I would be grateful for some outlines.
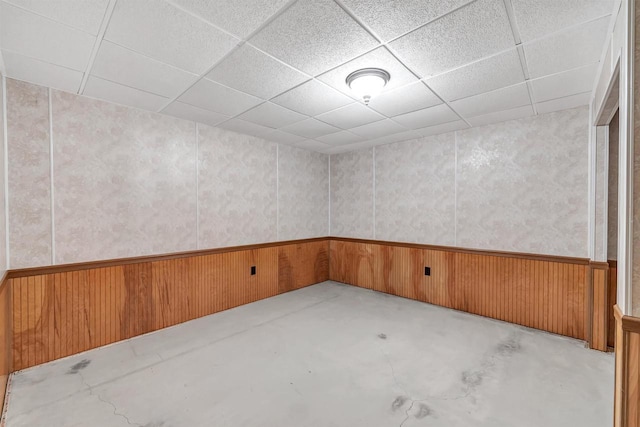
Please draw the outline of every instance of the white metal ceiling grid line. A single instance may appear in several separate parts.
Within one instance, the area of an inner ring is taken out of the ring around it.
[[[530,82],[530,75],[527,62],[517,21],[513,7],[512,0],[503,0],[516,45],[517,52],[519,57],[523,74],[529,97],[530,103],[532,107],[534,115],[538,115],[536,106],[533,88]]]
[[[105,33],[114,11],[117,0],[109,0],[109,2],[101,23],[100,28],[93,47],[77,93],[82,95],[83,93],[87,82],[100,47],[104,38]]]

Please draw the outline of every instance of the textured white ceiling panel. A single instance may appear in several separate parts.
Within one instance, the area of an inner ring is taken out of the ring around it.
[[[350,131],[356,134],[366,138],[372,139],[397,133],[403,132],[408,129],[388,119],[384,120],[375,122],[354,128],[350,129]]]
[[[534,115],[533,107],[529,105],[518,107],[518,108],[502,111],[495,112],[466,119],[474,126],[481,126],[505,121],[518,119]]]
[[[4,0],[7,2],[64,24],[94,35],[98,34],[99,30],[109,2],[108,0]]]
[[[309,116],[313,116],[353,103],[352,99],[321,83],[315,80],[311,80],[273,99],[272,102]]]
[[[267,99],[279,94],[309,79],[307,76],[282,63],[246,44],[227,57],[208,74],[207,78],[244,92]]]
[[[606,17],[550,36],[524,45],[524,50],[530,72],[531,78],[539,77],[598,62],[601,55],[610,18]]]
[[[550,112],[557,111],[588,105],[590,100],[591,92],[587,92],[561,98],[538,103],[536,105],[537,114],[544,114]]]
[[[429,136],[451,132],[468,128],[469,126],[465,121],[461,120],[458,120],[442,124],[421,128],[415,131],[424,137]]]
[[[4,50],[8,50],[20,55],[83,72],[86,68],[96,37],[86,33],[0,1],[0,47]]]
[[[397,37],[409,31],[417,28],[471,1],[472,0],[387,0],[383,1],[377,0],[342,0],[346,7],[356,16],[360,19],[385,42]]]
[[[229,117],[221,114],[206,110],[177,101],[175,101],[161,111],[162,113],[184,119],[206,124],[211,126],[215,126],[220,123],[228,119]]]
[[[235,118],[222,123],[218,126],[225,129],[233,131],[266,139],[273,129],[269,128],[253,123],[245,121],[240,119]]]
[[[517,85],[499,89],[491,92],[484,93],[452,102],[451,107],[462,116],[466,118],[519,107],[532,104],[529,95],[526,83],[522,83]]]
[[[389,117],[391,117],[440,104],[442,101],[420,81],[391,91],[385,92],[375,97],[370,101],[369,106],[373,109]]]
[[[589,91],[593,88],[595,82],[595,78],[599,63],[594,63],[584,67],[536,79],[531,81],[535,101],[540,102],[571,95]]]
[[[315,138],[319,141],[333,146],[338,145],[342,145],[354,143],[363,141],[365,138],[347,131],[338,132]]]
[[[426,82],[435,92],[446,100],[451,101],[522,82],[525,80],[517,50],[513,49],[504,53],[489,57],[460,68],[426,80]]]
[[[91,76],[87,81],[84,92],[84,95],[120,104],[127,105],[146,110],[157,111],[168,102],[168,99],[160,96],[129,87]]]
[[[305,120],[307,116],[297,113],[293,111],[272,103],[266,102],[238,116],[238,118],[268,127],[275,128],[280,128],[299,121]]]
[[[306,140],[299,143],[294,144],[294,146],[308,150],[313,151],[317,151],[322,152],[322,151],[331,147],[330,145],[314,140]]]
[[[444,72],[506,49],[514,47],[514,40],[503,0],[478,0],[395,41],[390,45],[399,55],[399,57],[423,78]]]
[[[297,135],[292,134],[278,130],[274,130],[265,136],[264,138],[272,141],[289,145],[292,145],[307,139],[308,138]]]
[[[368,140],[368,141],[372,146],[376,146],[380,145],[387,144],[420,138],[421,136],[418,132],[413,130],[409,130],[398,133],[387,135],[372,139]]]
[[[178,95],[187,87],[196,80],[197,76],[167,64],[160,62],[107,41],[103,41],[94,62],[91,74],[95,76],[166,97],[172,98]]]
[[[417,77],[413,74],[401,63],[385,48],[381,47],[372,51],[345,64],[319,76],[318,79],[326,83],[349,96],[353,97],[359,100],[347,85],[346,80],[347,76],[354,71],[365,68],[382,68],[390,74],[390,79],[383,91],[387,91],[418,81]]]
[[[613,0],[511,0],[513,5],[514,13],[523,43],[538,38],[553,32],[612,13]]]
[[[449,122],[459,119],[458,115],[445,104],[442,104],[435,106],[394,117],[393,120],[408,128],[415,129],[426,127]]]
[[[290,133],[306,137],[307,138],[314,138],[340,131],[340,129],[310,117],[309,119],[304,120],[282,128],[281,130]]]
[[[7,77],[28,81],[35,84],[71,92],[77,92],[83,76],[82,72],[44,62],[7,51],[2,51],[2,55],[5,65]]]
[[[239,40],[162,0],[132,0],[117,2],[110,22],[105,35],[105,39],[187,71],[199,74],[211,67],[237,44]]]
[[[235,35],[240,38],[245,38],[258,28],[281,8],[287,4],[289,0],[177,0],[169,0],[170,2],[191,12],[205,20]]]
[[[339,65],[375,47],[378,43],[372,37],[332,0],[300,0],[291,7],[249,41],[265,51],[303,71],[314,76]]]
[[[230,116],[235,116],[263,102],[260,99],[255,97],[235,90],[206,79],[202,79],[178,98],[185,103],[222,114]]]
[[[317,116],[317,119],[343,129],[347,129],[384,119],[385,117],[377,113],[368,107],[358,102],[349,105]]]

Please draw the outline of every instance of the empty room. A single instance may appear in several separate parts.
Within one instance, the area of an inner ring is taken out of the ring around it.
[[[0,427],[345,427],[640,427],[640,159],[640,0],[0,0]]]

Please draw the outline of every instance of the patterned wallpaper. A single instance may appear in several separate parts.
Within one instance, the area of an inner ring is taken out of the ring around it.
[[[396,241],[567,256],[588,257],[588,107],[573,109],[374,148],[375,154],[366,149],[359,154],[349,153],[331,155],[332,174],[331,234]],[[368,208],[368,192],[375,187],[375,211]],[[375,216],[375,231],[371,232],[361,225],[370,223]],[[367,181],[371,167],[375,169],[375,182]],[[369,163],[352,161],[358,156],[371,159]],[[337,180],[333,178],[344,175],[356,178]],[[353,184],[360,187],[346,189]]]
[[[587,257],[587,108],[580,108],[331,156],[268,142],[252,137],[7,79],[8,118],[10,259],[13,268],[162,253],[203,248],[332,235],[582,257]]]
[[[4,77],[0,76],[0,275],[3,275],[7,269],[6,250],[6,221],[5,198],[5,173],[4,169],[5,143],[5,123],[4,119],[5,115],[4,104]]]
[[[170,117],[6,79],[8,112],[10,268],[17,268],[154,254],[328,235],[328,156],[272,143],[257,138]]]

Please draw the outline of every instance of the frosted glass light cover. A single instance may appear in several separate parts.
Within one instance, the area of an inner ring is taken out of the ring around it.
[[[365,104],[368,104],[371,99],[380,93],[389,80],[390,76],[386,71],[379,69],[364,69],[353,72],[348,76],[346,81],[350,88],[358,97],[362,98]]]

